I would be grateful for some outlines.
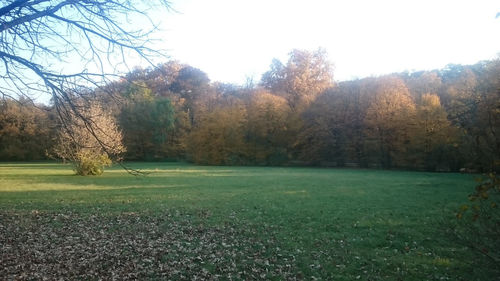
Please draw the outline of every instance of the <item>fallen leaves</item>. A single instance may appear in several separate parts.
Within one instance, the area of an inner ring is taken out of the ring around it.
[[[144,214],[128,213],[117,215],[82,215],[69,212],[59,214],[36,212],[26,214],[0,212],[0,280],[66,280],[70,279],[97,280],[142,280],[155,279],[198,280],[245,280],[280,279],[292,280],[301,279],[297,273],[294,256],[276,247],[273,239],[259,239],[251,230],[233,226],[229,223],[216,227],[192,223],[189,216],[178,213],[149,216]]]

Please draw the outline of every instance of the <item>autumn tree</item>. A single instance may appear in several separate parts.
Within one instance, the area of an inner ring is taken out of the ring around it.
[[[240,105],[222,106],[214,109],[204,114],[189,135],[188,148],[188,156],[191,161],[200,164],[227,165],[244,164],[247,158],[246,153],[245,135],[246,111],[242,102]]]
[[[448,118],[448,114],[441,104],[439,96],[428,93],[422,95],[417,105],[415,120],[416,125],[411,134],[413,139],[411,144],[415,149],[413,158],[416,165],[422,164],[428,170],[434,170],[449,171],[458,161],[453,159],[457,157],[458,152],[454,147],[457,143],[458,131],[456,127],[452,125]]]
[[[119,123],[123,131],[123,142],[127,149],[127,158],[137,160],[148,160],[168,158],[168,139],[170,130],[172,130],[174,125],[174,110],[168,98],[155,98],[148,86],[144,83],[136,82],[130,85],[128,91],[125,95],[128,97],[120,113]]]
[[[188,113],[190,125],[194,125],[197,120],[197,114],[200,115],[208,110],[207,106],[209,106],[214,97],[214,90],[210,84],[210,80],[205,72],[190,66],[185,66],[180,69],[175,80],[170,87],[171,91],[179,95],[183,103],[183,110]]]
[[[310,103],[321,93],[333,85],[333,66],[328,60],[327,55],[325,50],[319,49],[313,52],[296,49],[289,53],[289,58],[286,65],[275,58],[271,65],[270,70],[262,75],[261,85],[275,94],[283,96],[288,102],[290,107],[294,110],[302,110]]]
[[[160,158],[164,157],[178,159],[184,159],[187,145],[187,138],[192,126],[191,119],[195,115],[192,111],[192,107],[185,98],[183,89],[180,84],[186,85],[177,81],[180,71],[185,68],[190,67],[175,61],[170,61],[153,67],[145,68],[137,68],[126,75],[126,78],[109,86],[113,92],[119,93],[126,100],[122,104],[125,111],[130,112],[130,107],[133,102],[135,96],[141,93],[146,94],[147,98],[152,101],[168,99],[174,113],[173,123],[166,132],[165,142],[161,144],[161,153],[159,154],[148,149],[144,150],[144,153],[134,153],[138,151],[134,149],[128,149],[127,156],[137,159],[147,154],[150,158],[155,154]],[[129,141],[130,131],[125,128],[124,133],[125,142],[128,148]],[[121,121],[125,120],[127,114],[121,113]],[[140,141],[145,141],[137,137],[135,138]],[[148,147],[153,148],[150,144]]]
[[[438,72],[439,71],[420,71],[402,77],[406,84],[410,93],[415,101],[419,101],[422,96],[426,94],[433,93],[437,94],[441,91],[442,85],[442,80]]]
[[[41,105],[35,106],[28,101],[22,98],[18,101],[10,99],[5,99],[0,101],[0,160],[39,160],[47,158],[46,151],[51,147],[54,130],[53,122],[54,116],[46,107]]]
[[[379,161],[382,167],[389,168],[395,166],[403,166],[407,160],[405,158],[410,139],[410,129],[414,127],[415,105],[405,84],[401,79],[389,76],[379,79],[373,91],[373,98],[366,112],[364,120],[367,140],[366,144],[374,157],[374,160]]]
[[[291,139],[288,121],[291,110],[286,100],[282,97],[274,95],[263,90],[257,90],[251,97],[247,106],[247,113],[248,117],[247,124],[247,139],[249,155],[252,159],[249,161],[261,165],[275,165],[285,163],[288,159],[288,152],[289,140]]]
[[[82,116],[72,115],[69,122],[61,126],[57,141],[53,151],[56,156],[73,164],[75,172],[79,175],[99,175],[103,173],[105,167],[110,166],[113,160],[119,161],[126,150],[122,143],[122,134],[117,125],[114,117],[104,110],[100,104],[94,101],[75,101],[74,104],[80,107],[78,111]],[[60,122],[67,122],[69,120],[65,119]]]
[[[486,171],[500,171],[500,57],[489,62],[484,65],[484,70],[478,78],[478,85],[476,89],[478,93],[478,98],[477,111],[474,126],[468,129],[475,137],[475,141],[477,149],[478,158],[476,163]]]
[[[444,104],[452,122],[461,128],[460,150],[461,154],[465,161],[464,166],[472,169],[489,171],[495,169],[498,158],[498,137],[495,133],[498,129],[498,99],[499,95],[498,90],[498,62],[493,61],[489,63],[479,63],[472,66],[450,65],[443,72],[443,81],[445,81],[445,87],[443,92]]]
[[[304,124],[303,129],[299,134],[298,138],[298,143],[300,147],[300,158],[310,163],[327,165],[342,166],[349,162],[358,164],[362,163],[363,145],[363,113],[361,109],[360,92],[360,85],[359,81],[340,82],[335,88],[328,90],[314,101],[303,114]]]
[[[443,93],[441,93],[441,100],[450,117],[451,121],[455,124],[457,124],[464,128],[471,127],[473,120],[473,115],[476,113],[479,96],[477,94],[476,89],[478,81],[475,73],[469,67],[465,67],[461,65],[448,65],[441,73],[443,84]]]

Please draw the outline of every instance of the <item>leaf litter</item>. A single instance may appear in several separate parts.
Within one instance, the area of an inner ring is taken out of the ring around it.
[[[262,280],[266,279],[295,280],[303,278],[296,266],[294,255],[276,246],[277,240],[270,235],[265,235],[265,239],[251,228],[238,227],[230,222],[217,226],[209,226],[199,223],[194,223],[189,215],[177,212],[151,215],[132,213],[124,213],[116,215],[84,215],[70,212],[60,213],[46,213],[35,211],[28,214],[0,212],[0,280],[166,280]]]

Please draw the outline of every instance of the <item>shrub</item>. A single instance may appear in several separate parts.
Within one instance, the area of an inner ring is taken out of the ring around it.
[[[73,163],[76,174],[84,176],[91,175],[100,175],[104,172],[104,168],[111,166],[112,162],[110,158],[105,154],[97,154],[81,152],[82,153],[78,153],[76,161]]]
[[[500,202],[500,177],[494,173],[490,173],[488,176],[477,179],[478,183],[473,193],[469,195],[469,199],[470,203],[462,206],[457,214],[457,217],[459,222],[455,232],[463,241],[467,242],[468,246],[478,250],[483,254],[487,256],[498,265],[500,265],[500,210],[499,206]]]
[[[58,137],[58,142],[54,149],[55,154],[61,159],[70,161],[74,166],[76,174],[85,176],[88,175],[101,175],[106,167],[110,166],[113,160],[120,160],[125,148],[122,143],[122,134],[117,125],[115,118],[105,111],[102,106],[96,103],[89,102],[81,104],[78,114],[73,113],[66,115],[67,119],[61,122],[66,125],[61,128]]]

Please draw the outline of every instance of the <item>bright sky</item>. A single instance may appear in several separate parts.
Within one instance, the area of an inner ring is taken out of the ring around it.
[[[481,60],[494,58],[500,51],[500,18],[494,19],[500,8],[500,0],[381,0],[329,0],[172,0],[173,8],[179,12],[162,15],[163,46],[172,58],[206,71],[212,81],[244,83],[245,79],[252,76],[258,80],[269,67],[273,57],[286,61],[288,53],[294,48],[314,50],[321,46],[327,50],[331,61],[335,64],[335,79],[339,81],[407,70],[426,70],[441,68],[450,63],[471,64]]]

